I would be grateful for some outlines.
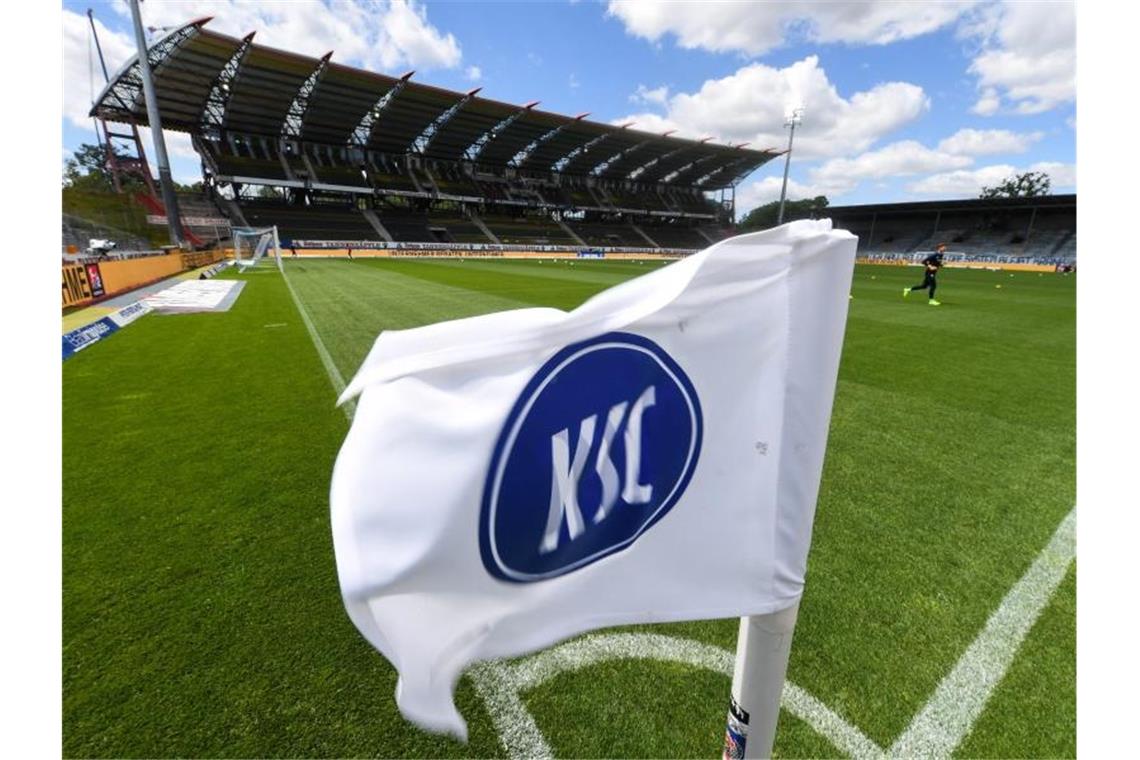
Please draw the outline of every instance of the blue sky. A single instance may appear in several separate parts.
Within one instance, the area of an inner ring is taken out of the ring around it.
[[[797,105],[805,109],[791,165],[790,198],[827,194],[833,205],[969,197],[1016,171],[1045,170],[1053,179],[1053,192],[1075,192],[1076,20],[1073,4],[1034,2],[813,3],[551,2],[542,3],[293,1],[289,2],[150,2],[143,3],[144,24],[174,26],[201,15],[214,15],[210,28],[236,35],[256,30],[258,43],[319,55],[333,49],[333,60],[396,75],[415,68],[417,81],[461,90],[481,85],[485,97],[519,103],[540,99],[543,109],[570,114],[588,111],[600,122],[635,122],[636,128],[770,147],[785,146],[784,114]],[[94,135],[85,115],[92,86],[85,2],[64,4],[64,156]],[[108,2],[94,4],[102,42],[113,70],[133,52],[126,3]],[[738,188],[738,211],[778,198],[783,159],[760,168]],[[187,182],[201,175],[186,136],[170,134],[168,145],[176,178]]]

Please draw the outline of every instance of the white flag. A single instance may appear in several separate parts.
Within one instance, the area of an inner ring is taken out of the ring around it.
[[[331,489],[332,524],[339,577],[348,613],[361,632],[400,672],[397,703],[404,716],[426,729],[466,736],[466,725],[453,704],[453,689],[463,669],[473,661],[524,654],[578,633],[603,626],[763,614],[789,607],[801,594],[847,310],[857,238],[822,221],[798,221],[769,231],[735,237],[666,267],[606,290],[570,313],[537,307],[381,334],[341,400],[360,395],[354,421],[336,462]]]

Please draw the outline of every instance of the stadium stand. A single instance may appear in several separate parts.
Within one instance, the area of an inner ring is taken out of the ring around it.
[[[860,237],[858,253],[865,256],[907,257],[945,243],[951,254],[975,260],[1026,260],[1041,263],[1076,262],[1076,195],[1051,195],[1029,198],[973,199],[826,208],[836,227],[849,230]]]
[[[277,225],[282,245],[287,246],[298,240],[382,240],[381,236],[360,212],[350,206],[327,204],[308,205],[278,201],[257,199],[240,202],[242,213],[251,226],[260,227]]]
[[[395,242],[485,243],[494,236],[506,244],[624,247],[677,246],[699,250],[732,226],[735,186],[780,152],[683,139],[660,134],[541,111],[536,101],[521,106],[477,97],[479,90],[456,92],[411,81],[411,73],[397,78],[254,44],[252,34],[240,39],[206,29],[208,18],[172,30],[149,49],[163,128],[188,132],[202,160],[207,199],[239,224],[277,224],[284,239],[332,243],[385,240],[380,224]],[[148,123],[136,59],[124,66],[96,100],[91,115],[113,122]],[[268,185],[281,200],[261,198]]]

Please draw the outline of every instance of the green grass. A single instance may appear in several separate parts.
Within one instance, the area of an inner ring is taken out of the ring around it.
[[[332,463],[347,428],[322,367],[279,275],[258,272],[229,313],[146,318],[64,364],[64,754],[70,756],[495,756],[503,754],[488,716],[466,680],[460,683],[459,703],[472,731],[467,746],[423,733],[403,721],[393,707],[394,671],[353,629],[341,607],[332,553],[327,496]],[[855,283],[809,567],[789,677],[883,746],[891,745],[980,630],[991,611],[1034,559],[1075,499],[1075,278],[951,270],[940,275],[940,309],[900,294],[917,270],[860,266]],[[590,295],[656,266],[624,262],[336,261],[286,261],[290,278],[342,374],[350,378],[380,331],[535,304],[570,309]],[[693,756],[719,753],[728,688],[727,677],[663,663],[612,662],[557,676],[524,699],[559,756]],[[1070,573],[959,753],[965,756],[1074,755],[1074,583]],[[784,713],[775,750],[781,757],[834,755],[838,751],[806,725]],[[650,627],[733,649],[736,621],[704,621]]]
[[[133,235],[149,242],[157,248],[169,242],[168,232],[164,225],[150,225],[146,219],[148,211],[133,199],[133,193],[120,194],[109,191],[101,192],[65,186],[62,190],[62,212],[96,224]]]

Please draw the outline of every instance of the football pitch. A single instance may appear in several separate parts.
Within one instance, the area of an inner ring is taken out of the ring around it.
[[[507,309],[543,306],[571,309],[591,295],[661,264],[611,261],[322,260],[285,258],[285,278],[268,262],[242,276],[248,283],[230,312],[146,317],[63,364],[63,751],[69,757],[215,756],[570,757],[710,757],[721,752],[737,619],[626,627],[589,634],[530,658],[474,669],[459,682],[457,704],[469,723],[469,743],[423,733],[401,718],[393,700],[397,673],[351,625],[339,598],[328,513],[328,487],[334,460],[349,423],[334,386],[350,379],[380,332]],[[934,309],[919,292],[904,300],[901,289],[922,279],[917,268],[858,266],[856,272],[807,577],[774,753],[781,758],[933,752],[966,757],[1076,756],[1075,566],[1053,555],[1075,503],[1076,277],[944,269]],[[1059,586],[1041,581],[1042,562],[1052,563]],[[750,551],[726,534],[724,551]]]

